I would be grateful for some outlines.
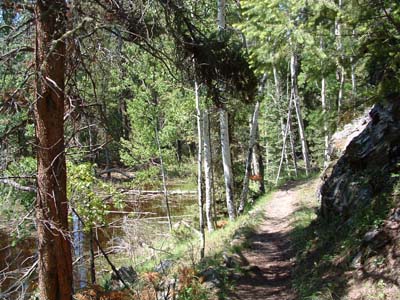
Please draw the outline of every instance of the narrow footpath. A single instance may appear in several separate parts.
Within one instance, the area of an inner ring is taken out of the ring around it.
[[[299,206],[298,190],[294,185],[289,184],[276,192],[273,197],[267,204],[265,208],[265,221],[259,226],[257,230],[250,238],[250,247],[242,253],[251,266],[256,266],[251,274],[240,279],[237,283],[234,292],[232,292],[228,299],[233,300],[293,300],[297,298],[291,287],[291,275],[294,264],[294,254],[291,248],[291,244],[289,235],[291,229],[290,222],[291,216]]]

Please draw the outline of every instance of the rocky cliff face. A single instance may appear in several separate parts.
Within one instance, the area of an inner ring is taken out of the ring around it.
[[[352,125],[345,127],[343,131],[335,135],[333,139],[333,154],[339,157],[327,168],[322,177],[323,182],[320,189],[321,211],[322,217],[339,216],[344,219],[348,218],[358,209],[371,203],[375,196],[385,191],[390,191],[394,181],[393,174],[398,174],[400,170],[400,103],[386,106],[376,105],[372,108],[368,115],[359,119]]]

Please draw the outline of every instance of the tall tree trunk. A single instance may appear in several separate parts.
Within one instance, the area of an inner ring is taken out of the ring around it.
[[[291,150],[291,155],[296,178],[298,177],[298,168],[296,152],[295,145],[295,136],[292,119],[292,110],[289,110],[288,115],[288,123],[287,123],[289,127],[288,129],[289,139]],[[291,85],[290,80],[290,72],[288,72],[286,83],[286,96],[288,105],[290,106],[291,96],[292,98],[291,88],[288,87]],[[289,71],[290,69],[290,61],[289,63]]]
[[[291,77],[291,84],[293,99],[294,104],[296,112],[298,122],[300,139],[301,140],[302,152],[305,165],[306,175],[308,176],[310,172],[311,168],[309,157],[309,152],[305,132],[302,114],[301,111],[300,99],[298,91],[297,78],[297,72],[298,66],[296,53],[292,52],[291,57],[290,69]]]
[[[72,261],[71,244],[68,223],[68,204],[66,194],[66,173],[64,135],[64,105],[65,47],[63,36],[66,31],[66,6],[63,0],[46,1],[38,0],[35,5],[36,23],[36,100],[34,109],[37,145],[37,180],[38,188],[36,204],[36,212],[39,261],[38,265],[39,279],[38,283],[40,300],[72,300]]]
[[[165,168],[162,154],[161,145],[159,137],[158,118],[157,119],[157,123],[155,127],[156,140],[158,149],[160,162],[160,166],[162,178],[163,189],[164,201],[166,208],[168,222],[170,233],[172,230],[172,223],[170,209],[168,195],[167,187],[166,176]]]
[[[325,168],[328,164],[330,158],[329,157],[329,140],[328,121],[327,116],[328,112],[327,108],[326,89],[326,79],[322,77],[321,86],[321,97],[323,116],[324,120],[323,121],[324,141],[324,166]]]
[[[352,53],[351,57],[350,55],[351,70],[351,74],[352,92],[352,101],[355,108],[356,105],[357,92],[356,75],[356,64],[354,60],[354,54]],[[354,29],[352,32],[352,37],[355,42],[356,39],[356,32]]]
[[[285,126],[283,118],[281,112],[280,114],[282,96],[281,89],[281,85],[277,69],[276,68],[275,64],[273,64],[272,69],[273,67],[273,71],[275,90],[275,94],[274,103],[276,107],[279,111],[279,119],[281,127],[281,136],[282,140],[284,140],[285,130]],[[286,145],[281,149],[284,149],[284,155],[287,168],[290,174],[290,171],[288,157],[286,149]]]
[[[288,127],[289,133],[288,131],[289,137],[289,141],[290,143],[292,160],[295,174],[295,177],[298,177],[298,167],[296,153],[295,148],[294,131],[292,121],[292,111],[290,111],[288,124],[289,128]]]
[[[283,138],[281,156],[280,161],[276,178],[275,183],[277,185],[279,181],[283,163],[287,137],[289,130],[291,121],[291,117],[292,103],[294,102],[293,97],[293,93],[290,97],[289,101],[289,105],[287,115],[287,124],[286,124],[284,133]]]
[[[212,166],[211,145],[210,134],[209,117],[209,113],[206,108],[203,115],[203,132],[204,142],[203,140],[204,148],[204,171],[205,179],[204,177],[205,185],[205,207],[208,231],[210,232],[214,230],[214,226],[212,208],[213,201],[212,184]]]
[[[326,93],[327,95],[326,79],[324,75],[321,81],[321,101],[323,116],[323,120],[324,142],[324,151],[323,156],[324,161],[323,163],[325,168],[327,166],[330,158],[329,157],[329,142],[328,117],[327,100]],[[322,52],[324,48],[324,46],[323,40],[321,37],[320,45]],[[323,66],[321,66],[322,68],[323,70]]]
[[[230,148],[229,133],[228,114],[225,105],[221,104],[219,108],[220,123],[221,145],[222,157],[224,174],[224,178],[226,190],[226,197],[228,214],[230,220],[234,220],[236,216],[234,201],[233,182],[233,175],[231,157]],[[225,0],[218,0],[218,17],[217,15],[218,29],[219,33],[221,33],[225,30],[226,24],[225,13],[225,7],[226,5]]]
[[[230,221],[236,219],[236,214],[234,200],[234,195],[233,176],[231,159],[230,146],[229,136],[228,119],[228,114],[225,108],[219,108],[220,126],[221,143],[222,153],[222,157],[224,176],[226,195],[227,208]]]
[[[253,147],[255,146],[257,129],[258,127],[258,119],[259,113],[260,103],[258,100],[255,105],[251,123],[250,128],[249,143],[246,160],[245,167],[245,173],[243,181],[243,185],[242,192],[240,198],[240,202],[238,212],[240,215],[243,211],[247,200],[247,196],[249,187],[249,179],[251,168],[251,162],[253,151]],[[258,175],[260,174],[255,174]]]
[[[198,155],[197,159],[198,173],[198,195],[199,217],[199,222],[201,243],[200,248],[200,258],[203,259],[205,254],[205,245],[204,214],[203,203],[202,174],[203,170],[202,166],[203,152],[202,154],[203,144],[203,138],[202,133],[203,135],[202,122],[202,112],[200,106],[199,88],[196,80],[195,83],[195,96],[197,119],[197,123],[198,145]]]

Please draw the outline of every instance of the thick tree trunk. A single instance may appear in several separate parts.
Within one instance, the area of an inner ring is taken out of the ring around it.
[[[232,168],[230,148],[229,133],[228,118],[228,114],[225,108],[221,107],[220,109],[219,107],[220,125],[221,145],[222,157],[224,176],[226,195],[227,208],[230,221],[236,219],[236,214],[234,200],[234,194],[233,173]]]
[[[205,254],[205,248],[204,211],[203,207],[204,201],[203,202],[202,175],[203,170],[202,163],[203,155],[202,151],[203,147],[203,139],[202,132],[203,134],[202,123],[202,112],[200,106],[199,88],[196,80],[195,83],[195,96],[197,119],[197,123],[198,145],[198,155],[197,159],[198,173],[198,196],[199,216],[200,238],[201,239],[200,252],[200,258],[203,259]]]
[[[302,152],[305,165],[306,175],[309,175],[311,168],[309,157],[309,152],[305,132],[302,114],[301,110],[300,99],[298,91],[297,78],[297,55],[293,52],[291,56],[290,70],[291,76],[291,84],[293,99],[294,104],[296,112],[298,122],[300,139],[301,140]]]
[[[249,178],[251,169],[251,165],[253,150],[254,145],[255,147],[257,129],[258,127],[258,119],[259,113],[260,103],[258,100],[255,105],[253,114],[250,128],[249,143],[246,160],[245,167],[245,173],[243,181],[243,185],[242,192],[240,198],[240,202],[238,212],[240,215],[243,211],[247,200],[247,196],[249,188]],[[258,176],[261,174],[256,174],[254,175]]]
[[[63,0],[44,1],[38,0],[35,7],[36,22],[36,100],[34,108],[37,144],[37,180],[38,188],[36,204],[36,212],[39,261],[38,265],[39,279],[38,283],[40,300],[72,300],[72,261],[71,244],[68,223],[68,204],[66,194],[66,172],[64,138],[64,100],[65,44],[62,37],[66,30],[66,6]]]
[[[213,184],[212,179],[212,162],[211,145],[210,134],[209,117],[209,113],[206,108],[203,115],[203,132],[204,142],[203,140],[204,148],[204,171],[205,179],[204,177],[205,185],[205,207],[207,223],[208,231],[210,232],[214,230],[214,226],[212,208],[213,201],[212,184]]]

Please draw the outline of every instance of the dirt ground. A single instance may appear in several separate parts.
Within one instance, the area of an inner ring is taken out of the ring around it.
[[[295,211],[300,201],[297,189],[294,184],[289,184],[275,193],[273,197],[267,204],[265,208],[265,220],[257,230],[250,238],[250,248],[242,253],[252,266],[256,266],[255,271],[249,275],[241,278],[237,283],[234,292],[229,295],[229,300],[292,300],[296,299],[295,293],[291,287],[291,274],[294,263],[294,254],[292,250],[289,235],[291,229],[290,222],[290,217]]]

